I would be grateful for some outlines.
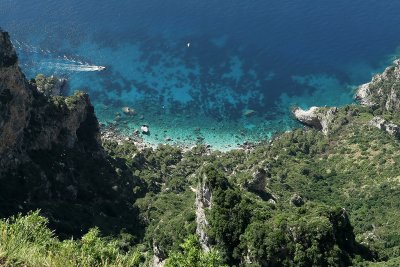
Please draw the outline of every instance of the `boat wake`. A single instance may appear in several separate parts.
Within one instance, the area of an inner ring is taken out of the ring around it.
[[[43,62],[39,64],[47,66],[47,68],[51,69],[55,69],[57,71],[61,71],[80,72],[87,72],[102,71],[106,69],[106,67],[86,64],[75,64],[67,63],[49,62]]]
[[[93,65],[89,63],[80,57],[75,55],[69,55],[61,54],[56,51],[52,51],[48,49],[42,49],[17,40],[13,40],[13,43],[17,50],[20,55],[20,58],[25,59],[24,65],[29,68],[34,68],[38,71],[49,73],[54,73],[56,74],[68,72],[89,72],[102,71],[106,69],[106,67],[97,65]]]

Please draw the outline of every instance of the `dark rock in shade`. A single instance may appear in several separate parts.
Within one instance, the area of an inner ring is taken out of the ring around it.
[[[33,91],[29,86],[24,76],[18,66],[15,52],[10,41],[8,33],[0,31],[0,171],[10,164],[13,164],[14,160],[23,148],[23,143],[24,131],[27,127],[30,119],[33,99],[32,98]]]
[[[14,48],[12,44],[8,33],[3,31],[0,28],[0,68],[7,68],[16,65],[18,59]]]
[[[290,201],[294,206],[299,207],[303,205],[304,204],[304,200],[303,199],[300,195],[296,194],[294,194],[291,199]]]
[[[153,254],[154,252],[153,261],[153,267],[162,267],[165,265],[165,261],[167,257],[165,252],[163,251],[162,250],[159,245],[155,242],[153,242]]]

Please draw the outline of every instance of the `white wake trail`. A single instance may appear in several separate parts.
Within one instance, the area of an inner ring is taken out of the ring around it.
[[[93,65],[81,59],[81,57],[74,55],[64,55],[48,49],[43,49],[26,43],[18,40],[13,40],[13,43],[18,50],[23,53],[28,54],[34,55],[34,59],[32,61],[33,64],[44,70],[52,70],[56,72],[61,72],[65,71],[74,72],[88,72],[101,71],[107,69],[103,66]],[[42,58],[37,59],[37,55]]]
[[[62,70],[78,72],[83,72],[100,71],[105,70],[105,67],[101,66],[92,65],[80,64],[75,64],[47,62],[48,63],[44,63],[49,67],[53,67],[58,70]]]

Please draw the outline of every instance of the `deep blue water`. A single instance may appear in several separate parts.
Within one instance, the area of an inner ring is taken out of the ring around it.
[[[10,32],[19,54],[22,67],[29,78],[38,73],[53,74],[68,77],[71,92],[79,87],[89,92],[100,120],[109,124],[124,105],[136,108],[138,114],[133,117],[120,117],[119,128],[131,131],[144,123],[149,124],[153,135],[144,137],[149,142],[162,142],[167,135],[177,142],[195,142],[204,138],[206,142],[218,147],[237,144],[246,140],[258,140],[266,138],[277,131],[283,131],[298,126],[290,117],[290,108],[296,104],[305,108],[314,105],[343,105],[351,102],[355,86],[368,81],[373,73],[380,71],[396,57],[400,40],[400,1],[390,0],[328,0],[257,0],[247,1],[225,0],[148,0],[144,1],[128,0],[111,1],[97,0],[34,1],[22,0],[0,0],[0,26]],[[92,72],[86,65],[107,67],[106,71]],[[253,109],[256,115],[249,117],[243,115]]]

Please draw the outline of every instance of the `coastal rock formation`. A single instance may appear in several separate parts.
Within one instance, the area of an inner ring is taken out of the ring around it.
[[[314,106],[307,110],[304,110],[298,107],[293,110],[293,114],[295,118],[303,124],[321,131],[326,135],[328,134],[330,124],[333,120],[337,111],[337,107],[327,108],[323,108]]]
[[[0,216],[8,216],[17,210],[24,211],[39,209],[48,214],[54,224],[61,223],[64,233],[77,233],[92,226],[94,221],[108,223],[109,217],[98,214],[81,219],[90,212],[94,212],[107,200],[114,210],[123,207],[127,212],[130,208],[124,204],[117,204],[121,195],[129,196],[130,187],[126,185],[126,180],[119,178],[101,146],[99,125],[88,95],[82,92],[77,92],[73,96],[65,97],[54,95],[54,88],[61,86],[62,82],[53,77],[51,85],[45,81],[38,87],[36,82],[28,82],[18,66],[18,60],[8,34],[0,30],[0,185]],[[68,202],[69,212],[76,215],[65,218],[67,212],[62,207]],[[80,220],[80,223],[66,227],[66,221]],[[119,219],[115,216],[113,225],[117,227]]]
[[[390,111],[398,110],[400,107],[400,100],[398,96],[400,88],[399,86],[400,78],[400,60],[395,60],[392,66],[386,68],[384,72],[373,77],[372,81],[368,83],[361,85],[356,92],[355,99],[360,101],[361,105],[369,106],[377,108],[378,107],[382,108],[383,110]]]
[[[360,102],[360,104],[367,106],[374,106],[375,104],[372,99],[371,94],[369,87],[370,83],[365,83],[359,87],[354,98]]]
[[[400,138],[400,127],[397,125],[391,122],[389,122],[382,118],[378,116],[374,117],[369,123],[371,125],[387,132],[388,134],[393,136],[397,138]]]
[[[15,52],[11,44],[8,34],[0,31],[0,55],[1,53],[0,74],[0,166],[3,171],[21,161],[29,160],[28,151],[50,149],[53,145],[64,144],[70,148],[74,146],[80,137],[88,139],[88,135],[94,138],[89,141],[93,145],[100,140],[98,123],[94,111],[87,94],[79,93],[67,98],[58,97],[48,98],[40,94],[42,89],[46,96],[55,89],[60,87],[63,82],[54,77],[50,78],[51,82],[45,78],[39,78],[41,87],[35,87],[27,82],[18,65]],[[88,133],[89,127],[93,128]]]

